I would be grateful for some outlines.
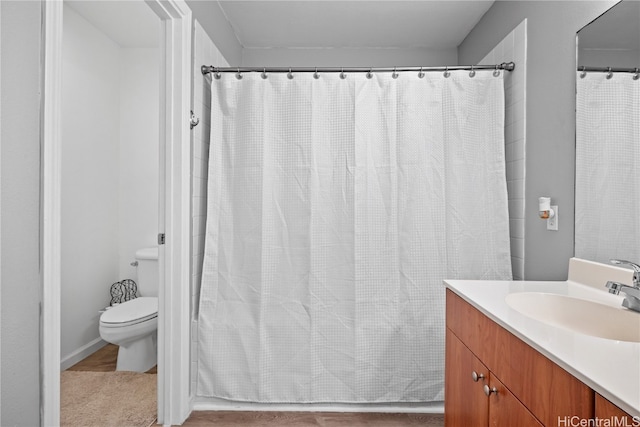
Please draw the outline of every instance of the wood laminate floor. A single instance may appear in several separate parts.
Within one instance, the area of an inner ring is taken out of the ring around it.
[[[189,427],[202,427],[206,426],[227,427],[303,427],[310,426],[333,427],[411,427],[415,426],[430,427],[444,427],[444,416],[439,414],[373,413],[308,412],[247,412],[225,411],[199,411],[192,413],[182,426]]]
[[[412,427],[416,426],[429,427],[444,427],[444,416],[440,414],[372,413],[311,412],[239,411],[196,411],[184,422],[183,427],[202,427],[206,426],[227,427],[301,427],[311,426],[332,427]],[[72,367],[68,370],[81,371],[106,372],[115,371],[117,358],[118,346],[109,344]],[[157,366],[146,372],[157,374]]]
[[[69,368],[70,371],[81,371],[104,372],[111,372],[116,370],[116,366],[118,350],[119,346],[112,344],[108,344],[91,355]],[[157,372],[157,366],[155,366],[145,373],[156,374]]]

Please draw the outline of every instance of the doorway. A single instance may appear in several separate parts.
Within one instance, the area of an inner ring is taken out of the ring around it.
[[[140,5],[150,7],[160,20],[159,110],[158,197],[158,232],[166,236],[164,245],[159,248],[160,277],[159,285],[158,345],[158,422],[165,424],[179,424],[188,416],[191,409],[189,391],[189,320],[188,316],[189,296],[189,204],[179,204],[189,197],[189,158],[182,153],[189,151],[188,113],[190,101],[191,12],[184,1],[139,0]],[[61,314],[61,237],[62,165],[61,161],[62,141],[62,89],[63,3],[43,1],[45,35],[44,40],[42,155],[42,260],[43,294],[41,355],[42,374],[42,425],[58,425],[60,420]]]
[[[134,263],[136,250],[155,245],[158,231],[159,151],[159,33],[160,21],[147,5],[141,2],[127,2],[117,5],[112,2],[91,2],[72,0],[64,2],[62,102],[61,199],[61,371],[73,365],[104,345],[97,332],[99,313],[111,304],[110,285],[125,279],[138,280]],[[132,19],[102,19],[121,13]],[[132,31],[129,27],[132,22],[137,22],[138,31]]]
[[[115,372],[115,354],[100,336],[98,325],[101,313],[116,303],[124,302],[118,295],[122,283],[128,283],[126,298],[157,296],[157,289],[143,289],[135,265],[137,250],[155,246],[158,231],[159,157],[159,91],[160,57],[159,53],[160,19],[144,2],[104,2],[65,0],[63,10],[62,124],[61,169],[61,420],[63,424],[96,423],[109,417],[131,419],[139,414],[144,421],[153,420],[156,412],[156,375],[126,375]],[[100,357],[100,364],[87,363],[102,354],[112,357]],[[128,386],[135,380],[141,384],[136,388]],[[77,391],[90,389],[91,393]]]

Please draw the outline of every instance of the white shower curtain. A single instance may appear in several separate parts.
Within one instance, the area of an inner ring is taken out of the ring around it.
[[[274,72],[264,81],[258,73],[245,73],[242,81],[227,73],[212,82],[212,108],[206,248],[200,297],[197,395],[257,402],[404,402],[444,400],[444,279],[511,279],[503,128],[504,114],[503,78],[481,71],[471,78],[468,71],[453,71],[448,79],[440,73],[427,73],[424,79],[407,72],[394,79],[388,74],[350,74],[343,80],[336,74],[296,74],[292,80]]]
[[[607,73],[587,73],[583,79],[577,72],[576,139],[575,228],[575,257],[608,263],[610,258],[640,259],[640,104],[640,80],[633,80],[631,73],[614,73],[611,79],[606,78]]]

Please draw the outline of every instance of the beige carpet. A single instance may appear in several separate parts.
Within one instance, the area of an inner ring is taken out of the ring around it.
[[[101,427],[105,426],[130,427],[147,427],[155,423],[157,410],[157,375],[152,374],[129,372],[107,372],[63,371],[61,375],[61,426],[86,427]]]

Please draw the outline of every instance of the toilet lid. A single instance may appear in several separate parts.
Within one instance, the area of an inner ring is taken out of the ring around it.
[[[140,297],[125,302],[113,307],[102,314],[100,319],[101,323],[116,324],[135,323],[147,320],[157,316],[158,308],[158,301],[157,297]]]

